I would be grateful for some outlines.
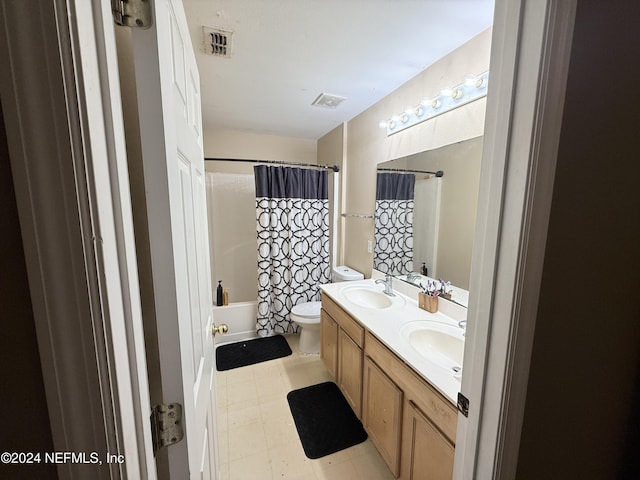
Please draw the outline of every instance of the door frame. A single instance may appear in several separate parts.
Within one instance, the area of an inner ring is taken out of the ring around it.
[[[515,478],[546,241],[577,0],[550,0],[530,2],[523,0],[497,0],[495,9],[490,63],[491,79],[488,93],[478,211],[472,258],[465,364],[461,391],[470,401],[469,418],[459,413],[456,449],[454,479],[483,478]]]
[[[135,478],[156,479],[149,421],[150,407],[128,177],[112,16],[109,2],[76,0],[43,0],[28,2],[5,0],[0,3],[0,58],[7,66],[0,75],[0,89],[36,327],[36,332],[55,451],[98,454],[103,467],[70,462],[57,465],[59,478],[90,478],[107,479]],[[106,454],[114,455],[109,465]]]
[[[140,347],[142,326],[129,191],[119,98],[111,13],[105,1],[45,0],[30,2],[3,1],[1,16],[5,29],[0,53],[12,67],[0,76],[0,89],[6,123],[46,392],[56,450],[81,451],[114,447],[127,458],[125,463],[101,478],[156,478],[150,447],[148,390],[144,352]],[[539,2],[496,0],[491,63],[492,78],[489,92],[476,239],[474,245],[465,368],[461,391],[471,400],[470,418],[460,417],[455,467],[455,478],[512,478],[515,469],[544,250],[557,141],[576,1],[546,0]],[[60,466],[60,478],[70,478],[76,465]],[[113,345],[127,345],[129,356],[113,355]],[[83,387],[72,381],[80,374],[89,379]],[[58,258],[66,254],[70,262],[60,269]],[[91,318],[92,331],[77,327]],[[83,428],[71,428],[65,419],[71,419]],[[45,99],[34,108],[31,98]],[[75,169],[67,169],[69,155]]]

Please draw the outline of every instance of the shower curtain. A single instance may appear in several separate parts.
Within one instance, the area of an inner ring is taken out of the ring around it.
[[[375,242],[374,257],[374,269],[393,275],[402,275],[414,271],[413,260],[413,219],[415,175],[411,174],[391,173],[378,173],[377,178],[374,235]]]
[[[329,236],[328,173],[323,171],[286,167],[254,166],[256,193],[258,261],[258,308],[257,331],[260,336],[268,336],[278,333],[294,333],[298,327],[290,319],[291,308],[297,304],[320,299],[319,284],[329,282]]]

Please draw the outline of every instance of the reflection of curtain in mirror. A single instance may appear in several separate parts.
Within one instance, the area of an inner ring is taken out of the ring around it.
[[[384,273],[395,275],[405,274],[413,271],[413,220],[415,176],[411,174],[393,173],[377,173],[377,180],[374,236],[375,240],[374,268]]]
[[[297,304],[320,299],[319,285],[330,281],[329,251],[328,178],[327,171],[320,171],[283,167],[254,166],[256,190],[257,230],[258,248],[258,308],[257,331],[260,336],[268,336],[278,333],[293,333],[298,327],[290,320],[290,309]]]

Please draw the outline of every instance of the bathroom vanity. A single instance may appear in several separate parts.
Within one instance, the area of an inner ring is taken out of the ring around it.
[[[464,336],[455,319],[441,313],[431,314],[419,309],[411,297],[396,293],[395,297],[385,296],[381,287],[369,279],[360,282],[338,283],[322,286],[321,339],[321,357],[393,474],[399,479],[448,479],[452,477],[457,415],[455,400],[460,384],[461,352]],[[432,327],[440,332],[435,344],[430,340],[421,344],[419,336]],[[445,339],[441,352],[435,352],[428,345],[436,345],[439,337]],[[460,362],[455,371],[446,362]]]
[[[353,410],[360,419],[362,418],[362,380],[363,366],[364,328],[340,307],[337,303],[327,296],[323,296],[321,315],[321,358],[336,381]]]

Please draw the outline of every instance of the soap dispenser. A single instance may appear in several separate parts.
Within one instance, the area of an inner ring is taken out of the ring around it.
[[[422,262],[421,271],[420,273],[424,276],[428,276],[428,270],[425,262]]]
[[[221,279],[217,287],[217,301],[216,305],[219,306],[223,306],[224,302],[223,297],[223,288],[221,284]]]

